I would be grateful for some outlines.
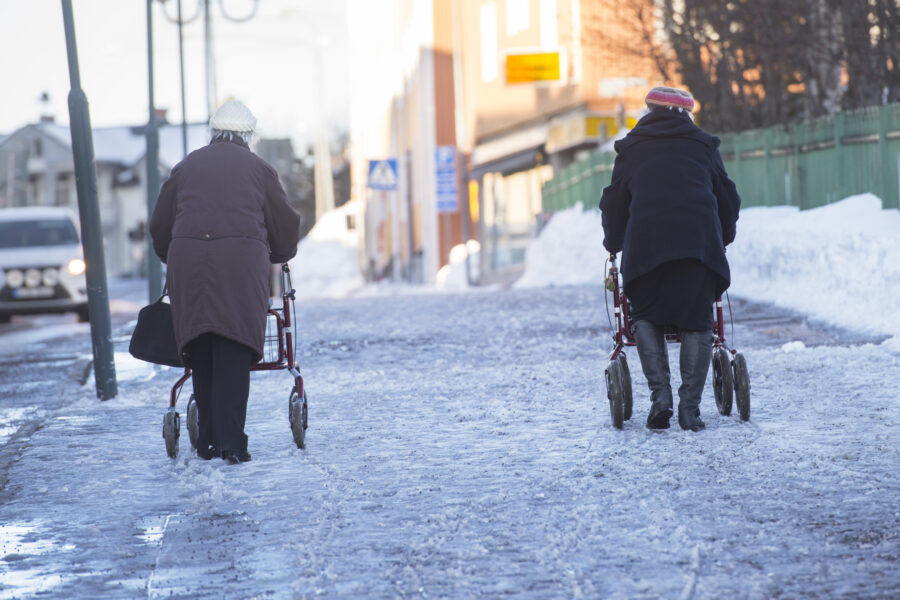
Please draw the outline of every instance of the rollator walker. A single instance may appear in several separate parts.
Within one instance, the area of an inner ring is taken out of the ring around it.
[[[263,371],[286,370],[293,377],[293,386],[289,396],[288,419],[294,442],[300,450],[305,448],[305,432],[308,427],[308,402],[303,380],[296,362],[296,346],[297,336],[296,313],[294,304],[295,296],[288,263],[281,263],[281,287],[282,295],[280,308],[270,306],[267,312],[266,331],[264,341],[264,355],[261,361],[251,367],[250,371]],[[163,434],[167,453],[170,458],[175,458],[178,452],[180,431],[180,415],[175,409],[182,387],[191,376],[191,369],[185,367],[184,373],[171,389],[169,408],[164,417]],[[193,392],[187,404],[187,428],[192,448],[196,448],[199,435],[198,409]]]
[[[613,339],[614,344],[605,373],[611,420],[614,428],[623,429],[624,421],[631,420],[633,409],[632,382],[625,352],[625,346],[636,346],[630,327],[629,304],[624,292],[616,262],[616,253],[609,256],[609,267],[606,288],[613,293],[614,310]],[[738,414],[741,421],[748,421],[750,417],[750,386],[748,369],[744,355],[729,346],[725,338],[722,296],[715,300],[712,324],[713,345],[711,358],[713,375],[712,381],[716,405],[719,413],[724,416],[731,416],[733,404],[737,404]],[[680,336],[676,333],[666,333],[666,342],[680,343]]]

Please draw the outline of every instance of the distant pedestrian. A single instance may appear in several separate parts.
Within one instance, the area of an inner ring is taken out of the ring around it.
[[[211,141],[176,165],[163,185],[149,225],[155,251],[167,266],[166,282],[171,300],[176,339],[184,364],[191,368],[199,418],[198,455],[206,460],[218,456],[232,463],[249,461],[248,439],[244,432],[250,379],[250,367],[262,358],[267,311],[270,292],[270,263],[283,263],[295,255],[300,233],[300,217],[289,205],[275,170],[251,151],[248,144],[256,128],[256,118],[243,103],[230,100],[222,105],[210,120]]]
[[[612,253],[622,252],[622,270],[625,293],[630,304],[631,326],[643,370],[651,392],[651,406],[646,424],[651,429],[667,429],[674,410],[665,334],[668,330],[681,334],[678,419],[681,428],[697,431],[705,427],[699,408],[711,358],[712,342],[712,311],[714,300],[730,286],[730,272],[724,248],[734,240],[741,201],[734,184],[728,177],[718,150],[720,140],[697,127],[692,120],[694,100],[688,92],[667,87],[654,87],[645,98],[649,111],[623,139],[615,142],[616,159],[610,185],[604,189],[600,203],[605,247]]]

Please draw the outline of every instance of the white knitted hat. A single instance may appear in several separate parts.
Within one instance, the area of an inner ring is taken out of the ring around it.
[[[242,102],[235,100],[229,100],[220,106],[210,120],[209,124],[211,129],[223,131],[242,132],[251,132],[255,131],[256,125],[256,119],[249,109]]]

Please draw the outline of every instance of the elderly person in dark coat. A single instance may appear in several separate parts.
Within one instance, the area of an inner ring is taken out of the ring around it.
[[[270,264],[286,262],[296,254],[300,231],[300,217],[289,205],[275,170],[251,151],[248,145],[257,121],[247,107],[235,100],[224,103],[210,120],[211,143],[189,154],[183,161],[176,165],[163,185],[148,227],[155,251],[167,267],[166,281],[171,301],[176,340],[185,365],[191,367],[199,420],[198,455],[206,459],[219,456],[231,463],[250,461],[244,428],[249,391],[250,367],[263,356],[265,325],[270,292]]]
[[[674,408],[665,335],[666,331],[679,332],[681,340],[678,418],[681,428],[696,431],[705,428],[699,408],[711,357],[713,303],[730,285],[730,273],[724,250],[735,238],[740,199],[735,186],[726,173],[718,148],[720,140],[696,127],[691,116],[695,100],[685,91],[660,86],[649,91],[646,100],[649,111],[623,139],[614,143],[617,155],[610,185],[604,189],[600,203],[605,247],[612,253],[622,252],[623,286],[631,306],[632,330],[641,362],[651,393],[651,406],[646,425],[652,429],[667,429]]]

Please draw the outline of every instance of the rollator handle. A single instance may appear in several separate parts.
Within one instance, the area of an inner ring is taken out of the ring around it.
[[[616,264],[616,253],[610,253],[609,260],[610,265],[608,274],[604,281],[604,286],[608,291],[615,292],[616,290],[616,284],[618,276],[618,270]]]

